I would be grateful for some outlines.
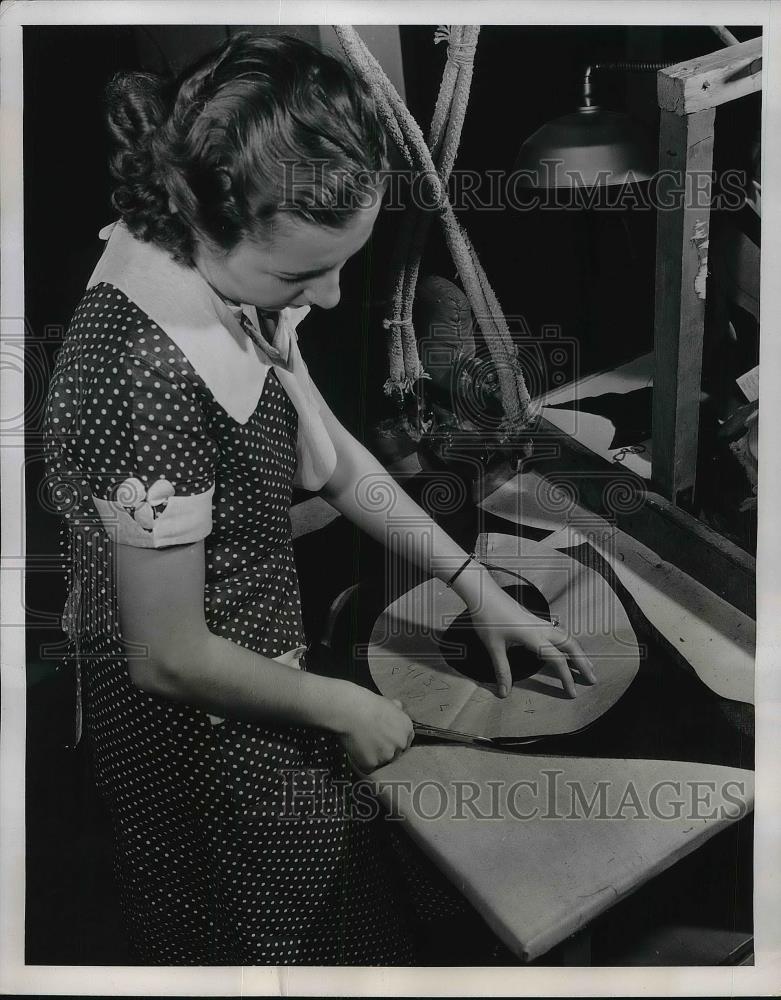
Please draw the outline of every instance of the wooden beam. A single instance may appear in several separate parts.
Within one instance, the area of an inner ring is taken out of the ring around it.
[[[535,455],[523,462],[522,468],[534,469],[542,475],[554,477],[557,482],[570,482],[576,491],[578,504],[609,519],[619,528],[658,554],[661,559],[674,565],[752,618],[756,618],[756,562],[753,556],[693,516],[656,493],[649,491],[647,482],[627,469],[607,461],[588,449],[544,418],[540,418],[535,440]],[[607,487],[612,484],[615,490],[620,484],[622,503],[619,507],[606,501]],[[632,490],[637,495],[637,503],[631,501]]]
[[[762,36],[734,45],[727,46],[705,56],[686,61],[660,70],[657,77],[657,89],[659,105],[662,110],[681,116],[709,109],[760,90],[762,85]]]
[[[645,494],[644,503],[639,509],[618,517],[617,521],[620,528],[658,554],[661,559],[676,566],[751,618],[756,620],[756,561],[750,554],[693,516],[673,505],[660,495],[650,492]]]
[[[715,109],[710,109],[681,117],[669,111],[661,111],[659,158],[655,310],[655,371],[654,376],[652,477],[655,489],[673,502],[689,503],[693,498],[698,450],[699,413],[705,308]]]

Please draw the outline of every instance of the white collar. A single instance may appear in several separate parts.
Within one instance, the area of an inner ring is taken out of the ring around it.
[[[99,237],[109,241],[88,283],[88,288],[105,281],[120,290],[158,325],[176,343],[217,401],[235,421],[244,425],[256,409],[272,359],[253,342],[241,326],[239,308],[233,310],[211,287],[196,269],[177,264],[168,253],[153,244],[136,239],[121,221],[100,230]],[[287,360],[298,323],[311,311],[309,306],[282,309],[272,346]],[[245,310],[258,328],[256,309],[251,306],[242,306]]]
[[[317,491],[328,481],[336,466],[336,451],[319,412],[327,407],[310,378],[297,343],[296,328],[311,307],[281,309],[272,347],[277,351],[274,362],[247,334],[239,321],[240,310],[230,308],[195,269],[176,263],[167,252],[150,243],[135,239],[121,220],[102,229],[98,236],[109,241],[86,287],[106,282],[120,290],[176,343],[217,401],[236,422],[245,424],[257,407],[269,368],[274,368],[298,414],[298,436],[296,484]],[[241,306],[259,328],[255,306]]]

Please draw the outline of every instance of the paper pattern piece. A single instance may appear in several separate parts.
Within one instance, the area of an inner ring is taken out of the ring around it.
[[[614,526],[611,533],[585,531],[573,523],[547,537],[545,543],[559,550],[589,542],[612,568],[648,620],[691,666],[701,681],[721,697],[754,705],[756,625],[754,620],[672,564],[663,560],[654,552]]]
[[[479,505],[482,510],[515,523],[552,531],[562,527],[568,523],[610,526],[605,519],[578,504],[573,498],[570,487],[565,483],[561,485],[531,470],[513,476],[485,498]]]
[[[587,525],[592,529],[603,526],[609,531],[612,526],[608,520],[580,505],[574,498],[572,487],[565,482],[557,485],[555,480],[546,478],[533,470],[516,474],[478,504],[482,510],[516,524],[525,524],[532,528],[540,528],[546,531],[554,531],[568,524]]]
[[[757,366],[737,378],[736,382],[749,402],[756,401],[759,397],[759,366]]]
[[[445,660],[438,641],[454,619],[466,609],[462,600],[439,580],[434,578],[405,593],[378,617],[369,642],[368,661],[373,680],[385,696],[399,700],[414,721],[486,736],[534,737],[575,732],[597,720],[627,689],[639,669],[639,654],[636,637],[620,600],[601,575],[545,544],[516,536],[490,533],[479,537],[477,550],[479,559],[519,573],[542,593],[563,630],[575,636],[593,663],[598,683],[592,686],[578,683],[576,699],[568,699],[552,666],[542,663],[539,672],[514,684],[509,697],[500,700],[493,684],[482,683],[458,671]],[[518,583],[516,578],[500,572],[493,575],[502,586]]]
[[[648,353],[609,371],[596,373],[551,391],[542,400],[544,418],[565,433],[608,461],[624,449],[610,447],[615,431],[613,423],[604,415],[571,409],[554,409],[550,407],[571,402],[576,402],[590,396],[598,396],[604,393],[628,393],[651,386],[653,381],[653,353]],[[627,452],[623,458],[623,466],[645,479],[651,479],[651,440],[640,442],[646,450],[640,453]]]
[[[404,819],[404,828],[473,905],[500,939],[523,961],[534,960],[748,812],[753,804],[753,773],[743,769],[678,761],[590,759],[495,753],[467,747],[414,747],[371,775],[386,806]],[[708,782],[713,790],[704,806],[693,804],[695,789]],[[592,813],[578,805],[578,794],[595,803]],[[474,788],[478,795],[464,807],[464,788]]]
[[[603,556],[651,624],[668,640],[689,663],[703,682],[719,696],[749,704],[754,704],[754,672],[757,623],[708,588],[600,516],[577,505],[555,512],[555,493],[545,493],[545,479],[531,471],[516,476],[487,497],[480,506],[486,511],[511,523],[551,529],[554,533],[546,537],[545,544],[557,549],[565,549],[588,542]]]
[[[290,511],[290,516],[292,531],[292,535],[294,539],[321,529],[325,527],[340,516],[339,512],[320,496],[315,496],[291,506]]]

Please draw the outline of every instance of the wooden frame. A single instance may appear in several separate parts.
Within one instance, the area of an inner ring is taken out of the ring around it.
[[[693,499],[698,452],[700,396],[707,278],[712,158],[716,107],[761,89],[762,41],[761,36],[658,71],[657,92],[661,112],[659,150],[659,197],[671,196],[670,206],[660,205],[657,224],[652,475],[653,489],[677,506],[689,506]]]
[[[657,224],[654,391],[653,396],[651,489],[644,479],[604,459],[540,416],[534,431],[534,455],[520,461],[517,468],[536,468],[541,475],[555,475],[575,485],[578,503],[604,517],[749,616],[755,617],[756,561],[752,555],[698,519],[686,509],[693,497],[697,464],[710,219],[711,177],[716,107],[761,89],[761,37],[659,71],[656,90],[661,111],[660,136],[660,171],[666,171],[667,187],[659,186],[659,196],[682,193],[669,207],[660,207]],[[480,500],[508,478],[509,469],[500,460],[478,489]],[[628,501],[618,511],[605,500],[605,485],[619,478]],[[687,191],[687,176],[699,183],[689,185],[698,198],[692,199]]]

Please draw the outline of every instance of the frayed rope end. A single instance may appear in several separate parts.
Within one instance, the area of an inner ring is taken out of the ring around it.
[[[402,399],[411,393],[416,382],[420,380],[430,380],[431,376],[421,367],[417,374],[405,376],[401,378],[397,377],[389,377],[384,384],[383,389],[385,395]]]

